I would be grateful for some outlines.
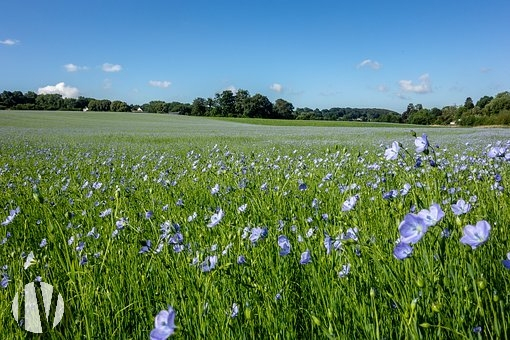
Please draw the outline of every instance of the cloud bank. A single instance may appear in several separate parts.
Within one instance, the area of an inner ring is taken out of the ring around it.
[[[66,86],[64,82],[61,82],[53,86],[49,85],[38,89],[37,94],[58,94],[62,95],[63,98],[77,98],[79,95],[79,91],[76,87]]]
[[[122,70],[122,66],[118,64],[116,64],[104,63],[102,66],[102,70],[105,72],[119,72]]]
[[[10,46],[18,44],[19,42],[18,40],[8,39],[4,39],[6,40],[2,40],[1,39],[0,44]]]
[[[277,83],[273,83],[270,87],[270,89],[278,93],[281,93],[283,90],[283,86],[281,84]]]
[[[369,67],[373,69],[376,70],[380,69],[382,65],[379,62],[371,60],[372,59],[368,59],[364,60],[356,66],[358,67],[356,68]]]
[[[150,80],[149,83],[150,86],[162,88],[168,88],[171,84],[171,82],[170,81],[166,81]]]
[[[426,73],[419,77],[419,83],[413,83],[413,81],[409,80],[401,80],[398,82],[401,90],[405,92],[410,92],[414,93],[423,94],[432,92],[431,87],[429,74]]]

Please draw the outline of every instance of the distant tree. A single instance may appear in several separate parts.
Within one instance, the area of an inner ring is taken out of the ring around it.
[[[204,116],[206,115],[207,107],[207,103],[206,99],[198,97],[199,98],[194,99],[194,100],[191,106],[191,115],[196,116]]]
[[[236,111],[235,106],[235,97],[234,93],[230,90],[225,90],[220,94],[216,94],[216,99],[219,109],[218,115],[222,116],[231,117],[235,116]]]
[[[293,119],[294,117],[294,106],[289,102],[282,99],[277,99],[273,107],[274,115],[276,118],[289,119]]]
[[[37,96],[36,101],[36,109],[43,110],[59,110],[62,106],[63,100],[62,95],[58,94],[41,94]]]
[[[472,99],[471,97],[467,97],[465,101],[464,106],[466,109],[470,109],[474,108],[474,104]]]
[[[249,93],[247,90],[239,89],[236,93],[235,97],[235,101],[234,108],[236,116],[242,117],[246,117],[248,115],[247,114],[246,110],[249,104],[250,98],[251,98]]]
[[[504,110],[510,110],[510,92],[506,91],[497,94],[494,99],[491,100],[485,107],[483,111],[489,115],[494,115]]]
[[[273,105],[266,96],[257,93],[251,97],[249,102],[248,117],[261,118],[274,118],[273,113]]]
[[[488,104],[492,101],[493,97],[491,96],[483,96],[477,101],[476,106],[476,107],[480,107],[478,108],[482,109]]]
[[[122,101],[116,100],[117,101],[113,101],[110,106],[110,111],[115,112],[127,112],[131,111],[131,110],[130,106],[126,103]]]

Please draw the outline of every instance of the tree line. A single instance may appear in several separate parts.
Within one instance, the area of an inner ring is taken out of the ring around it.
[[[410,103],[404,112],[400,113],[391,110],[376,108],[343,108],[337,107],[326,109],[294,108],[293,104],[283,99],[277,99],[273,104],[266,96],[259,94],[252,95],[246,90],[241,89],[235,92],[228,90],[218,93],[212,98],[197,97],[192,103],[168,102],[157,100],[140,105],[131,105],[119,100],[96,99],[81,96],[77,98],[64,98],[59,94],[37,94],[31,91],[24,93],[20,91],[3,91],[0,95],[0,110],[52,110],[81,111],[85,110],[105,112],[123,112],[140,111],[154,113],[173,113],[182,115],[220,117],[237,117],[283,119],[314,120],[350,120],[384,122],[405,123],[427,125],[442,125],[455,124],[468,126],[481,125],[510,125],[510,92],[501,92],[494,97],[484,96],[475,103],[471,97],[466,98],[464,105],[428,109],[419,104]]]

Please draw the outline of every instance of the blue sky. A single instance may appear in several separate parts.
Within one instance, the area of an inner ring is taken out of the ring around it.
[[[463,104],[468,95],[476,102],[480,97],[510,90],[510,0],[465,1],[461,2],[447,1],[291,1],[284,0],[236,1],[130,1],[91,0],[85,1],[47,1],[8,1],[3,4],[0,25],[0,90],[36,91],[40,93],[56,91],[67,96],[81,95],[98,99],[122,100],[130,104],[142,104],[152,100],[191,102],[198,97],[211,97],[226,89],[246,89],[252,94],[261,93],[273,101],[281,97],[299,107],[322,108],[339,107],[379,107],[403,112],[410,102],[429,108]]]

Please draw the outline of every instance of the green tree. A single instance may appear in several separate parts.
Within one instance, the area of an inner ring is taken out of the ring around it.
[[[261,118],[274,118],[273,113],[273,105],[266,96],[257,93],[250,98],[248,111],[247,113],[248,117]]]
[[[295,118],[294,115],[294,106],[289,102],[282,99],[277,99],[273,107],[274,115],[277,118],[287,119],[291,119]]]
[[[199,97],[195,99],[194,100],[191,106],[191,115],[196,116],[204,116],[206,115],[207,107],[207,103],[206,99]]]
[[[235,108],[235,97],[234,93],[230,90],[225,90],[220,94],[216,94],[216,100],[218,104],[219,110],[218,115],[222,116],[231,117],[235,116],[236,111]]]
[[[249,105],[250,98],[251,98],[249,93],[247,90],[239,89],[236,94],[235,97],[235,105],[234,111],[235,109],[236,116],[245,117],[247,117],[247,110],[246,110]]]
[[[131,109],[128,104],[122,101],[116,100],[112,102],[110,106],[110,111],[115,112],[129,112]]]
[[[465,101],[464,106],[467,109],[472,109],[474,108],[474,104],[472,99],[471,97],[467,97]]]
[[[483,96],[477,101],[476,106],[476,107],[480,107],[478,108],[482,109],[488,104],[492,101],[493,97],[491,96]]]

